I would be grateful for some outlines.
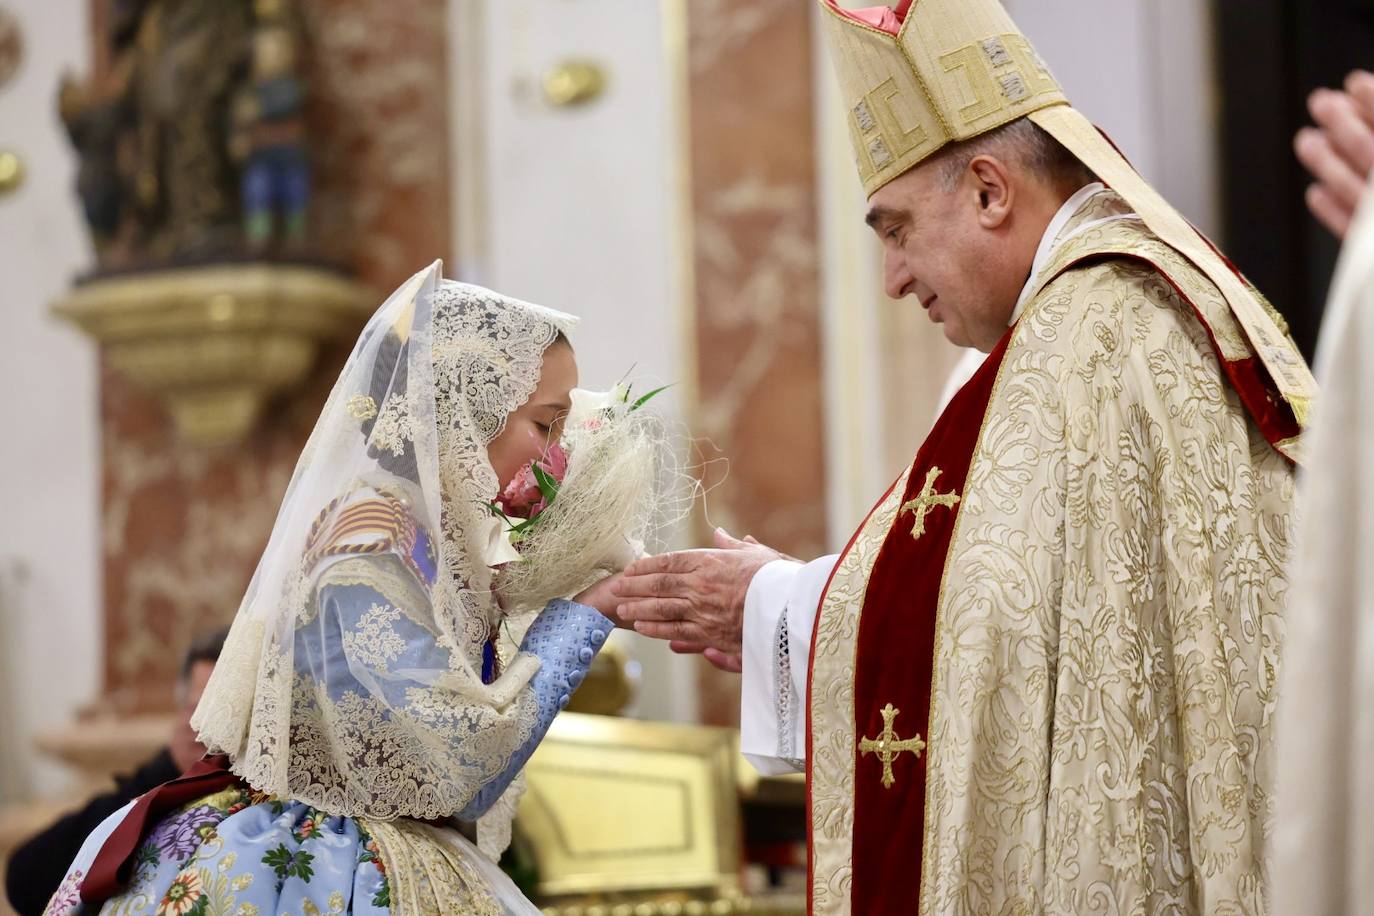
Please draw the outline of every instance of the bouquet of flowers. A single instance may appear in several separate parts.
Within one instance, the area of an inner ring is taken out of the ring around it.
[[[668,386],[660,387],[635,399],[630,385],[622,384],[605,393],[575,389],[562,444],[552,444],[541,458],[522,469],[489,508],[504,523],[509,540],[521,559],[504,565],[495,585],[508,614],[539,609],[551,598],[574,594],[607,574],[621,570],[643,552],[644,544],[662,513],[660,490],[666,448],[663,421],[642,408]]]
[[[506,524],[511,544],[517,547],[538,522],[543,512],[556,498],[568,469],[567,453],[560,444],[554,442],[538,460],[521,469],[494,503],[490,505],[490,510]]]

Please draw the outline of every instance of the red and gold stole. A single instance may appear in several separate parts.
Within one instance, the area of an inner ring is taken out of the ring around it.
[[[985,414],[1010,337],[1010,330],[939,418],[911,466],[880,501],[843,552],[822,599],[813,640],[808,691],[809,858],[813,912],[879,913],[913,910],[920,893],[926,781],[924,751],[930,712],[936,615],[944,570],[960,501]]]

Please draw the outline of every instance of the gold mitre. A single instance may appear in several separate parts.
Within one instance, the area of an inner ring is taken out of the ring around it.
[[[820,0],[823,26],[845,103],[859,174],[868,196],[952,142],[967,140],[1025,116],[1053,137],[1130,205],[1154,234],[1194,264],[1218,287],[1250,342],[1300,423],[1304,424],[1318,388],[1304,360],[1258,295],[1199,233],[1132,168],[1117,149],[1069,102],[1045,65],[997,0],[903,0],[895,8],[841,9],[835,0]]]
[[[822,0],[822,19],[848,115],[850,132],[863,185],[868,195],[953,141],[966,140],[1048,106],[1067,105],[1067,99],[1043,62],[996,0],[905,0],[895,11],[886,7],[849,11],[837,7],[836,0]]]

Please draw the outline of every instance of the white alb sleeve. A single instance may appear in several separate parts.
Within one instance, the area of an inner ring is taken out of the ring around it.
[[[811,638],[822,593],[839,556],[832,555],[804,564],[780,560],[763,567],[755,576],[746,595],[743,626],[741,713],[741,752],[762,775],[779,775],[804,769],[806,734],[806,686]]]

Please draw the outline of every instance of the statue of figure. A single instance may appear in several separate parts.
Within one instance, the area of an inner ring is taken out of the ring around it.
[[[306,235],[306,211],[310,190],[310,175],[302,122],[304,91],[299,74],[299,34],[282,0],[256,0],[256,24],[252,39],[251,79],[234,102],[235,130],[231,148],[243,165],[241,188],[244,234],[250,250],[262,250],[273,241],[279,218],[282,241],[288,246],[301,247]]]
[[[90,87],[67,75],[62,80],[58,110],[80,157],[75,185],[98,252],[104,252],[113,241],[127,210],[127,186],[121,181],[118,159],[119,136],[128,119],[127,109],[120,99],[97,103],[93,98]]]
[[[311,181],[304,124],[305,81],[302,76],[302,29],[294,0],[111,0],[109,26],[104,36],[110,61],[87,82],[65,79],[58,105],[80,159],[77,186],[103,269],[122,269],[234,259],[248,253],[301,251],[305,244]]]
[[[149,13],[157,19],[145,24],[139,63],[138,105],[145,160],[156,160],[156,179],[145,170],[142,185],[157,181],[158,218],[147,252],[156,259],[203,260],[239,248],[237,174],[228,149],[231,101],[246,67],[251,17],[246,0],[160,0]]]
[[[116,0],[110,11],[109,42],[112,65],[99,78],[83,82],[68,74],[64,75],[59,90],[59,112],[79,157],[76,187],[101,262],[122,258],[115,248],[127,248],[131,239],[132,217],[137,206],[137,169],[136,114],[132,86],[137,57],[135,43],[150,0]]]

